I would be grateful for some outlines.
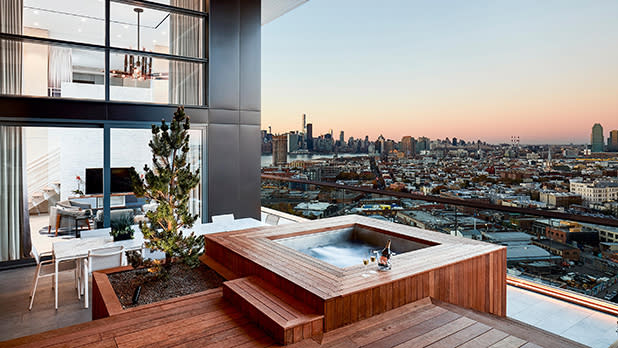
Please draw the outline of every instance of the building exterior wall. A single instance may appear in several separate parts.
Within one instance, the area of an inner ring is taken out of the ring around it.
[[[273,137],[272,141],[273,147],[273,165],[277,166],[281,165],[285,165],[287,162],[287,153],[288,149],[287,142],[287,135],[277,135]]]
[[[205,209],[204,219],[217,214],[233,213],[237,217],[260,217],[260,178],[261,44],[261,0],[204,0],[207,15],[204,42],[208,59],[202,87],[207,91],[207,105],[184,107],[193,125],[208,126],[204,133],[204,158],[202,172],[204,205]],[[26,126],[35,125],[52,126],[62,124],[74,126],[86,125],[90,127],[112,128],[116,125],[158,123],[163,119],[169,122],[176,109],[176,105],[131,103],[73,99],[35,98],[24,96],[1,95],[0,100],[0,125],[4,122]]]
[[[605,184],[598,183],[578,182],[570,182],[570,191],[577,194],[581,195],[584,202],[593,203],[600,203],[610,201],[614,201],[618,200],[618,184],[613,185],[609,183]]]

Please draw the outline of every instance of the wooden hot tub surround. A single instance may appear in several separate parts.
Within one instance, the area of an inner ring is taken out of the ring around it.
[[[324,317],[324,332],[350,324],[427,297],[499,316],[506,316],[506,248],[501,246],[354,215],[349,215],[301,223],[257,228],[233,232],[205,235],[206,257],[226,267],[230,274],[240,277],[256,276],[297,299]],[[362,228],[426,244],[428,247],[393,256],[393,270],[386,272],[379,272],[365,278],[363,265],[340,268],[302,253],[278,243],[277,239],[341,229],[348,227]]]

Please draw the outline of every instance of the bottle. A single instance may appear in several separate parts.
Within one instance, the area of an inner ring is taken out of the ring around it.
[[[391,240],[389,239],[384,249],[381,251],[378,263],[378,266],[380,270],[387,270],[391,269],[390,260],[392,253],[390,249],[391,244]]]

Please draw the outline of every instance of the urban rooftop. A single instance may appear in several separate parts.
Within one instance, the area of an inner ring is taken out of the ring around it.
[[[0,2],[0,167],[0,347],[125,347],[132,346],[279,347],[613,347],[618,345],[618,130],[604,131],[600,123],[593,123],[588,144],[522,145],[517,135],[504,144],[456,138],[434,139],[417,133],[394,140],[384,136],[345,137],[345,131],[320,133],[311,113],[298,112],[298,128],[276,133],[262,120],[263,55],[263,28],[316,4],[318,0],[86,0],[10,0]]]

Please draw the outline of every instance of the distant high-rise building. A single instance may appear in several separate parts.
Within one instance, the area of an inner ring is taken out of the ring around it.
[[[314,149],[313,144],[312,127],[312,123],[310,123],[306,125],[307,129],[306,132],[307,151],[311,151]]]
[[[287,135],[276,135],[272,137],[272,145],[273,165],[277,166],[279,165],[283,165],[287,163]]]
[[[617,152],[618,150],[618,130],[611,130],[610,133],[608,140],[608,150],[611,151]]]
[[[298,150],[299,149],[300,139],[300,134],[296,131],[292,131],[287,134],[288,137],[287,142],[288,148],[288,152],[293,152]]]
[[[272,130],[270,125],[268,128],[268,134],[272,134]]]
[[[341,144],[344,144],[345,140],[344,139],[344,132],[343,129],[340,133],[340,135],[339,140]]]
[[[301,131],[302,133],[306,133],[306,126],[307,128],[306,119],[306,114],[303,114],[302,117],[302,126]]]
[[[602,126],[598,123],[597,123],[592,127],[591,140],[591,152],[603,152],[604,150],[604,139],[603,130]]]
[[[385,138],[381,135],[377,138],[376,143],[376,150],[378,153],[382,153],[384,152],[384,148]]]
[[[400,149],[404,154],[406,156],[414,156],[415,152],[415,143],[414,139],[410,136],[403,136],[401,142],[401,149]]]
[[[422,151],[426,150],[430,150],[430,139],[426,137],[420,137],[417,142],[417,145],[415,149],[417,153],[420,153]]]

